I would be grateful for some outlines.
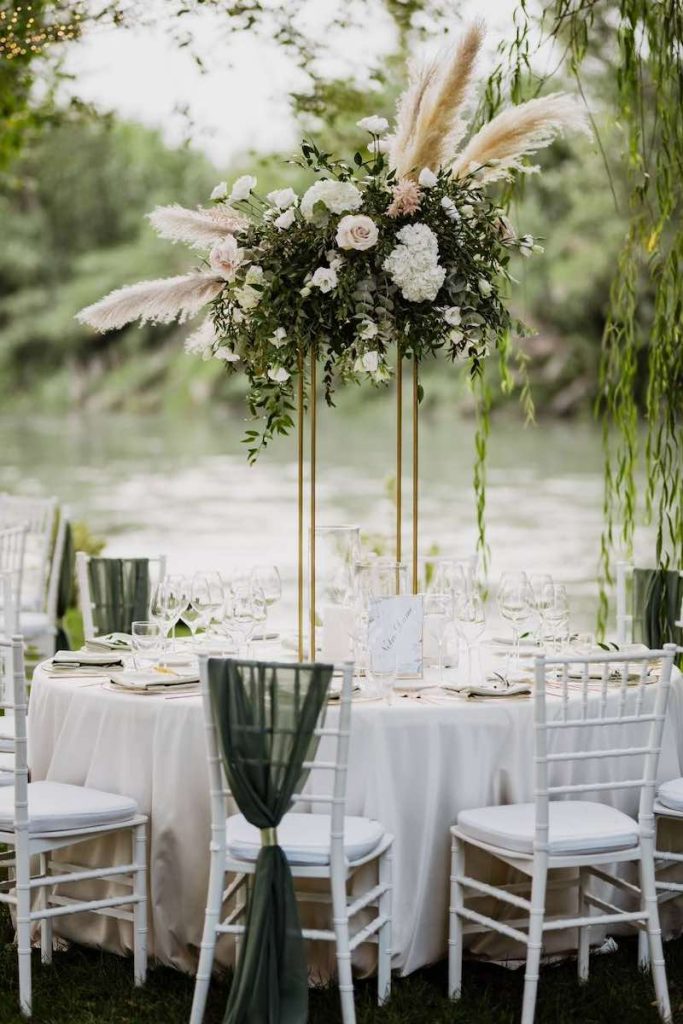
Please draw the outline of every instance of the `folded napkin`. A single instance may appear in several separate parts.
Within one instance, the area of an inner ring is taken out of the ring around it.
[[[122,651],[130,650],[132,646],[132,638],[130,634],[118,632],[108,634],[86,639],[84,646],[85,650],[96,652],[101,652],[121,650]]]
[[[197,671],[182,674],[168,669],[154,668],[149,670],[130,670],[111,674],[110,678],[115,687],[122,689],[141,692],[161,692],[170,688],[181,686],[186,687],[190,684],[199,684],[199,676]]]
[[[341,685],[337,686],[331,684],[328,694],[328,701],[339,701],[341,698]],[[354,681],[352,685],[352,693],[360,692],[361,687],[358,681]]]
[[[492,685],[487,684],[464,686],[457,686],[445,683],[441,688],[467,698],[478,699],[492,699],[528,697],[531,693],[531,685],[527,683],[512,683],[505,687],[501,686],[497,688]]]
[[[99,666],[104,668],[124,665],[121,656],[113,652],[96,652],[84,650],[78,651],[68,651],[62,650],[55,653],[50,664],[53,670],[66,671],[76,668]]]

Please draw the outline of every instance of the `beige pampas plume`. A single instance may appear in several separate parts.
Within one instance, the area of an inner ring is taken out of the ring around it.
[[[175,242],[181,241],[196,247],[208,247],[221,240],[227,235],[243,230],[247,222],[235,210],[216,207],[211,209],[199,208],[194,211],[176,204],[157,207],[147,216],[154,228],[161,237]]]
[[[226,283],[223,279],[213,274],[194,272],[189,274],[163,279],[144,281],[115,290],[99,301],[81,310],[75,317],[82,323],[87,324],[102,333],[121,327],[135,320],[168,323],[176,319],[182,322],[193,316],[219,293]]]
[[[484,38],[485,30],[483,22],[477,21],[470,25],[453,51],[441,58],[438,65],[430,65],[417,76],[399,102],[396,134],[392,150],[392,160],[399,176],[417,177],[421,169],[426,167],[435,172],[449,160],[465,129],[461,113],[470,93],[476,60]]]
[[[557,93],[534,99],[503,111],[481,129],[469,142],[452,164],[452,174],[456,177],[462,177],[469,173],[476,173],[479,181],[486,182],[508,177],[514,170],[528,172],[537,169],[523,164],[523,158],[552,143],[556,137],[566,130],[578,130],[591,135],[587,112],[568,94]]]

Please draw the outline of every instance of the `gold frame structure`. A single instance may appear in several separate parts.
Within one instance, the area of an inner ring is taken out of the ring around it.
[[[315,643],[316,562],[317,464],[317,351],[314,345],[310,352],[308,405],[309,409],[309,630],[309,659],[314,662],[316,656]],[[297,576],[298,646],[298,659],[303,662],[305,655],[304,629],[305,579],[304,508],[305,504],[304,471],[306,401],[305,362],[303,350],[299,351],[298,363],[297,404],[297,452],[298,462],[297,485],[298,568]],[[419,535],[419,368],[417,360],[412,361],[412,591],[415,595],[419,589],[418,569]],[[401,563],[403,551],[402,534],[403,520],[402,480],[403,458],[403,358],[399,352],[396,370],[396,467],[395,490],[396,517],[395,522],[395,547],[396,561]]]

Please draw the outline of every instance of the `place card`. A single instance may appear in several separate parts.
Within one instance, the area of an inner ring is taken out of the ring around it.
[[[397,674],[402,677],[422,676],[423,664],[422,648],[423,630],[423,600],[421,596],[400,595],[393,597],[375,598],[370,600],[369,611],[368,642],[369,657],[379,668],[384,663],[388,672],[395,663],[397,667]]]

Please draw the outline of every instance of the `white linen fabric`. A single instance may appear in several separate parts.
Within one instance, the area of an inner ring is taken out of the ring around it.
[[[278,841],[290,863],[298,865],[325,865],[330,863],[330,814],[312,814],[290,813],[283,818],[277,829]],[[378,846],[385,832],[380,823],[364,818],[346,816],[345,820],[344,837],[344,851],[348,861],[360,860]],[[251,824],[239,813],[228,818],[226,826],[226,841],[228,854],[236,858],[255,862],[261,849],[260,830]]]
[[[28,808],[29,818],[28,831],[33,834],[64,832],[122,822],[134,818],[138,811],[135,800],[122,795],[108,793],[61,783],[44,781],[28,783]],[[0,831],[14,831],[14,791],[6,788],[0,791]]]
[[[588,801],[565,801],[552,802],[549,807],[549,854],[554,855],[592,853],[629,849],[637,844],[639,836],[637,821],[615,808]],[[458,815],[458,824],[464,833],[487,844],[522,853],[532,853],[535,834],[535,803],[521,804],[465,810]]]
[[[533,702],[527,699],[469,701],[453,697],[431,698],[425,696],[396,697],[392,704],[359,701],[353,705],[347,814],[375,820],[395,836],[393,856],[393,967],[407,974],[446,954],[450,844],[449,829],[462,811],[473,808],[530,801],[533,796]],[[33,780],[49,779],[127,795],[135,799],[142,813],[150,814],[150,937],[154,954],[165,963],[190,971],[195,969],[202,928],[208,876],[209,808],[208,777],[200,697],[115,693],[81,679],[49,678],[37,667],[29,705],[30,762]],[[131,950],[132,937],[129,924],[104,918],[60,921],[60,933],[77,941],[93,943],[118,952]],[[659,782],[683,776],[683,682],[676,672],[664,736]],[[519,954],[519,948],[497,936],[477,936],[472,948],[477,953],[503,958]],[[471,869],[482,880],[504,881],[485,853]],[[615,808],[633,817],[637,812],[637,796],[627,791],[611,796]],[[217,946],[217,962],[228,965],[233,957],[233,940],[225,936]],[[550,933],[548,951],[569,948],[576,937]],[[668,906],[669,934],[683,922],[683,917],[673,904]],[[333,968],[327,949],[315,957],[321,976]],[[321,793],[330,782],[313,771],[308,787]],[[92,848],[90,864],[105,856],[100,840]],[[325,737],[320,744],[320,759],[329,760]],[[558,762],[558,781],[568,781],[563,763]],[[320,916],[305,920],[310,927],[327,920]],[[568,730],[558,730],[558,743],[567,742]],[[357,967],[372,967],[372,961],[358,958]],[[601,746],[611,740],[602,729]],[[323,916],[327,908],[319,907],[311,913]]]

